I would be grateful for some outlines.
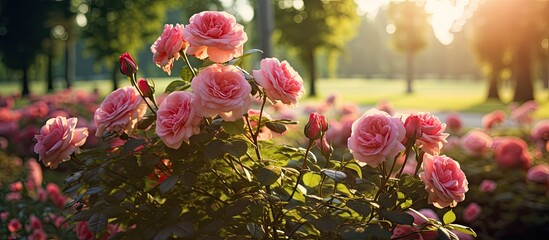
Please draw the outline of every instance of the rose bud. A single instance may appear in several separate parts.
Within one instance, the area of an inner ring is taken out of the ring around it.
[[[322,154],[324,155],[328,155],[332,153],[333,152],[333,148],[328,142],[325,135],[319,141],[319,148]]]
[[[134,74],[137,70],[138,68],[134,60],[128,52],[126,52],[119,57],[120,66],[120,70],[123,75],[130,76]]]
[[[144,97],[148,97],[149,98],[153,96],[154,91],[154,87],[150,85],[146,79],[142,78],[141,77],[138,81],[137,85]]]
[[[315,140],[320,138],[322,134],[322,128],[323,128],[322,124],[321,115],[315,112],[314,112],[310,114],[309,119],[305,127],[304,132],[305,136],[311,140]]]

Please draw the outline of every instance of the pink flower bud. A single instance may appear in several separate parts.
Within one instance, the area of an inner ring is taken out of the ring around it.
[[[8,224],[8,230],[12,233],[19,231],[22,227],[21,222],[20,224],[19,220],[14,218],[15,219],[10,220],[10,222]]]
[[[305,127],[304,132],[305,136],[311,140],[315,140],[320,138],[322,134],[322,128],[323,128],[322,124],[321,115],[315,112],[311,113],[310,114],[309,119]]]
[[[154,88],[150,85],[149,84],[147,80],[143,78],[141,78],[140,80],[139,78],[137,85],[139,89],[145,98],[146,97],[152,97],[154,92]]]
[[[534,182],[543,183],[549,182],[549,165],[545,164],[539,164],[528,169],[527,175],[527,179],[530,181]]]
[[[0,220],[3,222],[5,222],[9,216],[9,212],[3,211],[1,212],[0,213]]]
[[[320,124],[322,132],[324,133],[328,130],[329,126],[326,118],[325,115],[320,115]]]
[[[136,72],[138,68],[134,60],[129,53],[126,52],[120,56],[119,59],[120,65],[120,69],[121,73],[127,76],[131,76],[132,75]]]
[[[480,185],[479,188],[481,192],[491,192],[495,190],[497,186],[497,183],[491,180],[483,180]]]
[[[333,148],[328,142],[325,135],[319,140],[319,148],[322,154],[324,155],[328,155],[332,153],[333,152]]]
[[[422,120],[419,115],[413,114],[409,116],[405,120],[404,124],[406,131],[406,138],[411,140],[414,141],[422,136],[422,129],[423,123],[422,125]]]
[[[474,203],[471,203],[464,209],[463,214],[464,221],[470,223],[477,219],[480,214],[482,209],[481,208],[478,204],[473,202]]]
[[[11,183],[10,186],[10,191],[13,192],[19,192],[23,189],[23,185],[21,181],[19,181],[17,182]]]
[[[29,219],[30,224],[30,228],[33,229],[42,229],[42,224],[39,218],[34,215],[31,215]]]

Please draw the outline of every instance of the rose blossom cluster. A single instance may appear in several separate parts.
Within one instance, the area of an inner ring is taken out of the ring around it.
[[[446,126],[435,116],[425,113],[416,113],[408,115],[392,116],[386,112],[373,108],[366,112],[352,124],[352,133],[348,140],[348,147],[360,166],[368,165],[372,167],[378,167],[389,159],[396,161],[398,156],[406,150],[406,158],[413,145],[421,149],[423,158],[417,161],[422,163],[423,172],[418,175],[424,183],[428,195],[428,202],[439,208],[453,207],[465,199],[465,194],[468,190],[468,182],[465,175],[461,169],[459,163],[449,157],[442,155],[438,155],[449,134],[443,132]]]
[[[263,90],[266,97],[274,104],[278,102],[288,105],[294,105],[302,96],[304,91],[302,77],[285,61],[280,62],[277,58],[268,58],[261,61],[259,70],[254,70],[252,76],[248,75],[235,66],[221,64],[243,54],[243,45],[247,40],[247,36],[241,25],[237,23],[233,16],[224,12],[207,11],[193,15],[190,19],[190,23],[186,26],[178,24],[174,27],[167,24],[164,31],[151,48],[154,62],[169,74],[174,60],[185,54],[192,55],[200,59],[208,58],[215,63],[200,70],[191,82],[192,92],[171,92],[160,105],[157,113],[156,132],[168,147],[176,149],[180,147],[183,142],[188,142],[190,137],[198,133],[202,117],[209,118],[218,116],[227,121],[235,121],[241,118],[250,111],[250,106],[253,99],[252,88],[247,78],[253,77],[257,83]]]

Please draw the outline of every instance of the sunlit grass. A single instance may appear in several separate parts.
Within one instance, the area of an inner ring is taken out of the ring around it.
[[[454,111],[484,113],[499,109],[505,110],[512,97],[512,90],[505,88],[500,90],[504,102],[485,101],[487,83],[483,81],[461,80],[443,80],[423,79],[414,81],[414,94],[405,94],[405,84],[403,80],[396,80],[374,79],[369,80],[359,79],[321,79],[318,83],[318,96],[314,98],[305,97],[302,102],[322,101],[327,97],[333,94],[337,95],[340,102],[351,102],[362,105],[372,106],[383,100],[390,102],[396,109],[416,110],[436,112]],[[96,80],[94,81],[77,81],[73,84],[75,89],[91,90],[97,87],[102,95],[108,94],[112,89],[112,83],[107,80]],[[549,118],[549,91],[539,86],[536,89],[536,99],[540,107],[535,116],[539,118]],[[19,85],[15,83],[1,83],[0,94],[5,95],[19,91]],[[178,78],[173,77],[154,79],[156,86],[157,92],[163,91],[170,82]],[[43,83],[32,83],[31,87],[32,93],[42,94],[46,91]],[[121,86],[130,84],[124,79],[120,79]]]

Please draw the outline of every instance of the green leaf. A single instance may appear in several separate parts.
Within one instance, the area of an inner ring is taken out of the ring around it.
[[[363,230],[370,236],[376,237],[374,239],[378,238],[381,239],[390,239],[392,234],[391,233],[390,231],[384,228],[383,228],[378,224],[370,224]],[[371,238],[366,238],[369,239]]]
[[[332,179],[337,182],[340,182],[346,178],[347,176],[344,172],[340,171],[338,171],[327,169],[322,169],[321,172]]]
[[[362,171],[359,165],[353,160],[352,161],[345,165],[345,168],[352,170],[357,173],[358,178],[362,178]]]
[[[353,199],[346,201],[346,205],[353,210],[363,216],[367,216],[370,215],[372,210],[370,204],[359,200]]]
[[[100,187],[91,187],[93,188],[89,188],[86,192],[86,194],[90,194],[89,195],[98,193],[103,191],[104,190]]]
[[[224,147],[224,142],[218,139],[216,139],[207,144],[204,152],[207,158],[211,160],[215,159],[221,156],[224,152],[223,153]]]
[[[302,180],[305,186],[310,188],[314,188],[318,186],[319,185],[322,178],[320,175],[310,172],[306,172],[308,173],[303,174]]]
[[[139,121],[137,125],[137,129],[143,130],[148,128],[150,126],[156,121],[156,117],[154,116],[145,116]]]
[[[105,229],[107,227],[108,221],[107,216],[102,213],[94,213],[90,218],[88,222],[88,226],[89,230],[93,233],[98,233]]]
[[[457,224],[449,224],[449,226],[455,230],[472,236],[476,238],[477,236],[476,232],[471,228],[469,227]]]
[[[183,238],[187,238],[191,237],[194,231],[193,225],[191,221],[184,221],[186,222],[181,222],[176,225],[175,224],[175,228],[172,233],[179,237]]]
[[[175,91],[182,91],[191,87],[191,84],[188,82],[183,81],[179,80],[174,80],[176,81],[172,81],[166,88],[165,93],[169,93],[168,94]]]
[[[263,51],[259,49],[252,49],[245,51],[242,56],[238,57],[240,58],[242,58],[258,53],[263,53]]]
[[[408,225],[412,225],[414,220],[414,218],[410,215],[404,212],[398,211],[389,211],[382,209],[380,209],[380,216],[385,219],[397,224]]]
[[[440,227],[438,230],[438,239],[443,240],[459,240],[459,239],[456,234],[443,227]]]
[[[259,169],[253,172],[262,186],[267,186],[272,184],[277,181],[281,173],[281,168],[277,166],[270,165]]]
[[[246,132],[244,126],[244,120],[241,118],[237,120],[232,122],[224,121],[222,122],[222,126],[226,133],[233,135],[245,134]]]
[[[449,224],[453,223],[456,219],[456,215],[455,214],[452,210],[451,208],[450,210],[446,212],[443,216],[443,220],[444,224]]]
[[[276,133],[283,134],[287,129],[286,125],[278,122],[267,122],[266,125],[267,128]]]
[[[226,142],[223,147],[223,150],[232,155],[238,158],[246,154],[248,147],[248,146],[246,143],[246,142],[239,140],[233,140],[235,141]]]
[[[173,226],[167,226],[158,232],[155,236],[153,240],[162,240],[167,239],[173,235]]]
[[[265,233],[261,227],[254,223],[250,222],[249,221],[246,225],[248,231],[254,239],[263,239],[265,235]]]
[[[124,144],[121,151],[123,152],[121,153],[128,153],[145,144],[147,140],[143,139],[128,139]]]
[[[385,193],[380,194],[377,204],[378,203],[380,206],[388,208],[393,206],[396,204],[397,200],[397,195],[395,194],[390,195],[389,193]]]
[[[180,76],[183,81],[187,82],[191,82],[193,77],[193,76],[191,69],[187,66],[189,65],[184,65],[186,66],[182,67],[179,73]]]
[[[159,189],[161,192],[163,194],[170,190],[176,185],[179,180],[179,176],[177,175],[172,175],[166,179],[159,185]]]

